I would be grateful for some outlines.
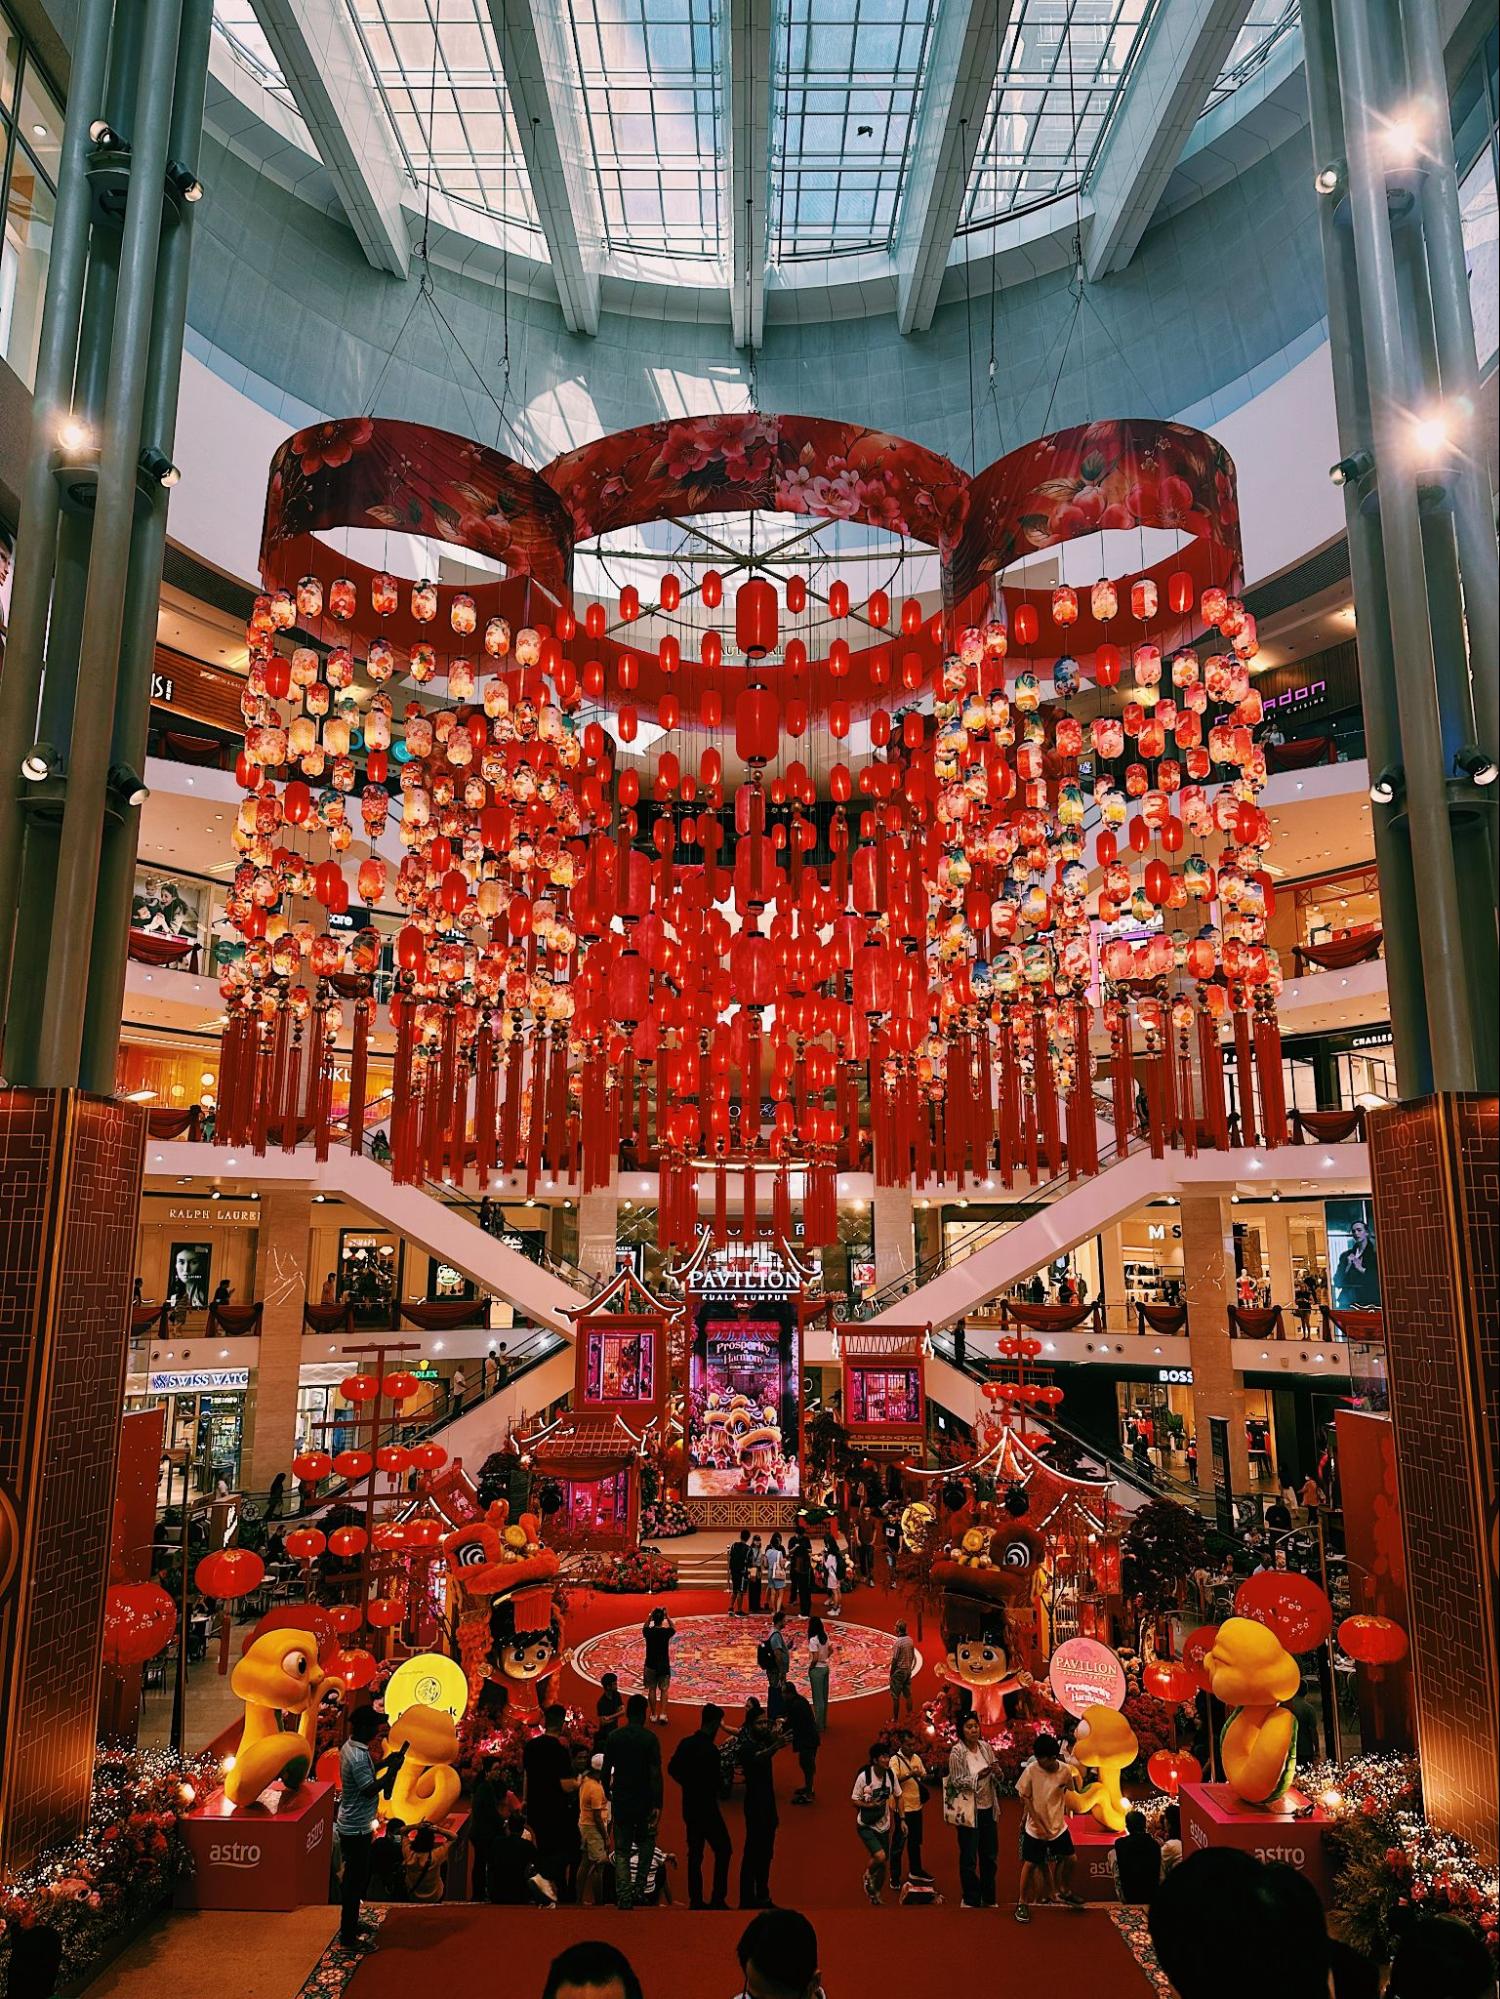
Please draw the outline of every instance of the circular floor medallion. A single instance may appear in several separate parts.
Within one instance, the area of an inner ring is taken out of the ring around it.
[[[689,1616],[676,1620],[677,1639],[672,1649],[671,1703],[697,1707],[711,1700],[727,1708],[740,1708],[749,1694],[765,1699],[766,1677],[756,1662],[756,1648],[771,1626],[765,1617],[732,1617],[726,1614]],[[890,1658],[894,1640],[891,1632],[839,1619],[824,1620],[832,1646],[830,1701],[846,1701],[888,1691]],[[598,1685],[606,1671],[616,1673],[621,1692],[627,1695],[642,1689],[643,1644],[640,1624],[614,1628],[584,1641],[571,1661],[580,1675]],[[806,1624],[801,1618],[789,1618],[785,1627],[792,1643],[792,1679],[807,1691]]]

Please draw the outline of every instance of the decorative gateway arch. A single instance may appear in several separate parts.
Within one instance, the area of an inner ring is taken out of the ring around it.
[[[808,1245],[834,1239],[838,1169],[868,1164],[881,1184],[1098,1170],[1095,1056],[1106,1059],[1116,1146],[1129,1144],[1143,1102],[1152,1147],[1227,1144],[1226,1057],[1235,1069],[1240,1136],[1285,1137],[1264,847],[1254,622],[1243,606],[1234,466],[1213,438],[1183,426],[1123,419],[1059,431],[970,476],[919,444],[839,422],[755,412],[662,423],[596,440],[537,472],[451,433],[367,417],[322,424],[289,438],[272,463],[250,649],[229,917],[246,947],[227,972],[219,1134],[237,1145],[361,1143],[383,937],[348,913],[396,905],[392,1172],[403,1181],[475,1169],[604,1186],[621,1158],[659,1170],[661,1246],[689,1249],[703,1208],[721,1242],[732,1187],[745,1236],[791,1235],[795,1201]],[[941,601],[854,594],[836,573],[772,578],[752,555],[683,577],[666,565],[653,606],[628,584],[612,605],[575,599],[572,552],[585,537],[651,520],[755,509],[802,523],[853,520],[938,551]],[[1107,528],[1168,531],[1168,557],[1092,586],[1013,587],[999,573],[1019,558]],[[457,587],[362,566],[328,540],[354,528],[424,536],[505,565],[494,581]],[[352,1008],[350,1111],[335,1133],[331,1071]]]

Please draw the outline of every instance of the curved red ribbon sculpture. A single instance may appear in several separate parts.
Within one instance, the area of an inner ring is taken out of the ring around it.
[[[397,946],[391,1166],[401,1179],[499,1169],[605,1184],[621,1157],[660,1169],[662,1246],[691,1240],[702,1194],[717,1236],[727,1231],[727,1174],[742,1173],[745,1229],[789,1229],[794,1194],[811,1243],[836,1233],[836,1169],[870,1162],[882,1182],[1097,1170],[1093,1035],[1108,1033],[1115,1143],[1228,1143],[1221,1042],[1229,1034],[1242,1102],[1268,1142],[1285,1138],[1267,910],[1253,619],[1243,610],[1234,466],[1214,439],[1181,425],[1119,420],[1058,431],[971,477],[917,443],[845,423],[749,412],[658,423],[588,443],[537,472],[452,434],[368,417],[321,424],[290,438],[273,461],[251,647],[231,915],[248,947],[222,984],[228,1014],[218,1133],[237,1145],[331,1141],[333,1056],[349,999],[355,1007],[348,1143],[361,1144],[379,933],[318,930],[306,912],[397,900],[408,916]],[[723,570],[663,576],[656,606],[627,584],[612,607],[573,600],[575,545],[644,522],[747,510],[861,525],[938,551],[942,600],[854,598],[842,578],[792,576],[780,592],[756,557],[727,547]],[[1017,560],[1106,529],[1169,532],[1173,553],[1089,590],[997,580]],[[325,538],[351,531],[437,540],[486,563],[485,581],[438,585],[358,563]],[[368,856],[346,875],[355,789]],[[398,776],[400,865],[383,854]],[[654,758],[632,750],[645,719],[661,734]],[[1191,642],[1208,630],[1220,647],[1202,660]],[[390,683],[414,683],[399,716]]]

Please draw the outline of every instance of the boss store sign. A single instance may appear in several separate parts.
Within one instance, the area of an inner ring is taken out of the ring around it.
[[[192,1870],[177,1883],[176,1898],[178,1907],[256,1911],[282,1910],[327,1902],[330,1882],[334,1793],[329,1784],[313,1781],[289,1795],[276,1786],[267,1790],[251,1812],[238,1812],[220,1790],[181,1822],[192,1861]]]

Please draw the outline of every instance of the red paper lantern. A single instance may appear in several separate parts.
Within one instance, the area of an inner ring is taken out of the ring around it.
[[[752,660],[761,658],[775,648],[778,634],[778,599],[774,586],[764,577],[751,577],[737,589],[735,600],[736,642],[740,651]]]
[[[177,1609],[170,1595],[156,1582],[146,1581],[111,1584],[107,1593],[103,1637],[104,1660],[116,1671],[140,1664],[159,1653],[169,1641],[176,1627]]]
[[[1407,1634],[1401,1625],[1386,1616],[1370,1613],[1359,1613],[1346,1618],[1338,1628],[1338,1642],[1347,1655],[1362,1664],[1378,1667],[1394,1664],[1406,1656],[1408,1649]]]
[[[1210,1680],[1204,1666],[1204,1658],[1216,1641],[1219,1627],[1215,1624],[1195,1628],[1183,1643],[1181,1664],[1192,1674],[1198,1691],[1211,1692]]]
[[[338,1528],[329,1536],[329,1550],[340,1558],[349,1559],[363,1555],[368,1545],[368,1536],[363,1528],[351,1525]]]
[[[371,1684],[378,1670],[378,1664],[373,1654],[361,1647],[350,1650],[341,1650],[335,1654],[331,1668],[332,1674],[352,1690],[359,1690]]]
[[[1309,1579],[1293,1571],[1278,1572],[1273,1570],[1251,1576],[1239,1586],[1234,1599],[1235,1614],[1260,1622],[1271,1630],[1288,1652],[1299,1653],[1313,1650],[1326,1641],[1333,1629],[1333,1612],[1325,1592]]]
[[[1183,1782],[1199,1782],[1202,1778],[1202,1769],[1197,1759],[1187,1751],[1162,1749],[1153,1753],[1148,1760],[1147,1767],[1148,1774],[1157,1788],[1171,1797],[1177,1797]]]
[[[328,1618],[333,1628],[338,1634],[347,1636],[359,1628],[364,1620],[359,1606],[352,1604],[342,1603],[334,1606],[328,1611]]]
[[[1029,646],[1035,643],[1039,629],[1039,621],[1036,607],[1028,603],[1024,603],[1017,607],[1013,622],[1014,635],[1018,645]]]
[[[324,1451],[311,1451],[297,1454],[292,1461],[292,1470],[295,1477],[302,1482],[316,1484],[328,1476],[334,1467],[332,1457]]]
[[[888,593],[881,588],[871,592],[867,605],[867,616],[870,623],[877,628],[883,628],[889,623],[891,607]]]
[[[807,583],[806,578],[800,575],[793,575],[786,580],[786,599],[789,612],[797,616],[805,611],[808,598]]]
[[[840,619],[847,618],[850,607],[850,593],[848,583],[840,579],[832,582],[829,589],[828,603],[830,616]]]
[[[378,1376],[362,1373],[347,1377],[340,1383],[340,1392],[346,1400],[352,1403],[362,1403],[372,1401],[380,1394],[380,1384]],[[468,887],[466,878],[460,873],[458,877],[461,892],[459,908],[467,898]]]
[[[260,1556],[249,1550],[237,1547],[221,1549],[202,1558],[194,1571],[195,1585],[202,1594],[216,1599],[232,1601],[257,1589],[265,1577],[265,1565]]]
[[[390,1399],[397,1402],[405,1401],[417,1393],[420,1383],[416,1375],[406,1371],[396,1371],[385,1375],[382,1385],[385,1395]]]
[[[448,1453],[444,1447],[432,1441],[418,1443],[412,1450],[412,1463],[416,1469],[426,1472],[436,1471],[448,1462]]]
[[[430,1519],[416,1519],[406,1523],[406,1538],[408,1545],[415,1549],[429,1549],[437,1546],[442,1538],[444,1530],[441,1522]]]
[[[349,1449],[337,1453],[333,1460],[333,1468],[340,1478],[351,1481],[365,1477],[373,1467],[373,1456],[365,1449]]]
[[[621,619],[626,622],[634,622],[640,616],[640,604],[639,591],[634,584],[627,584],[622,587],[619,597],[619,610]]]
[[[1168,578],[1167,587],[1168,604],[1173,614],[1184,615],[1192,609],[1194,594],[1193,579],[1188,572],[1179,570],[1171,573]]]
[[[366,1605],[366,1619],[373,1628],[382,1629],[392,1628],[400,1623],[405,1614],[404,1600],[399,1598],[373,1598]]]
[[[1197,1681],[1192,1671],[1179,1661],[1158,1659],[1147,1665],[1142,1675],[1144,1691],[1161,1700],[1173,1704],[1180,1704],[1191,1700],[1197,1690]]]
[[[410,1468],[410,1453],[407,1448],[399,1445],[382,1445],[375,1451],[375,1462],[378,1469],[388,1474],[399,1475]]]
[[[316,1528],[302,1527],[291,1530],[285,1537],[285,1549],[295,1560],[310,1561],[323,1553],[327,1545],[324,1533]]]

